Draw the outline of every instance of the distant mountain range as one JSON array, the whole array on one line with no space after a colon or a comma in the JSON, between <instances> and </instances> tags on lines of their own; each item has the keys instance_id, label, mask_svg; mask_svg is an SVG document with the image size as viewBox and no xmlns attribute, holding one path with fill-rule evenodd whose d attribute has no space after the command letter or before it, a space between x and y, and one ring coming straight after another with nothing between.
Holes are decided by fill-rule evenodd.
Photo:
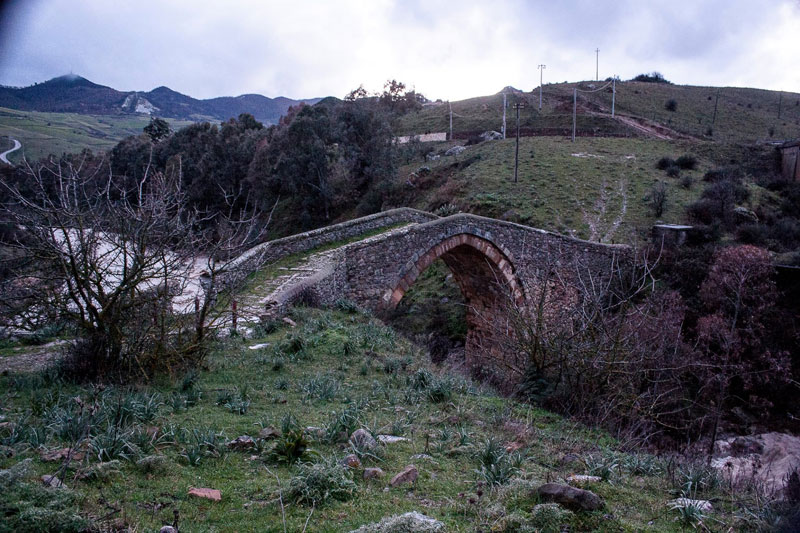
<instances>
[{"instance_id":1,"label":"distant mountain range","mask_svg":"<svg viewBox=\"0 0 800 533\"><path fill-rule=\"evenodd\" d=\"M262 122L271 124L277 122L290 106L303 102L310 104L318 102L321 98L298 100L282 97L270 98L256 94L248 94L235 97L220 97L202 100L193 98L162 86L147 92L129 91L125 92L94 83L80 76L69 74L24 88L0 87L0 106L23 111L62 112L101 115L122 115L129 114L146 115L187 120L216 120L223 121L243 113L249 113Z\"/></svg>"}]
</instances>

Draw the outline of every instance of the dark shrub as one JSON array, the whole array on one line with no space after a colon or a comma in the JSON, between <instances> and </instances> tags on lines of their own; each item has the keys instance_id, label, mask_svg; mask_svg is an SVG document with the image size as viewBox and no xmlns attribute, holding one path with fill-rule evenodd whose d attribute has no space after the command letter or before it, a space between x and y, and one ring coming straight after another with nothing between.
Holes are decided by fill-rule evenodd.
<instances>
[{"instance_id":1,"label":"dark shrub","mask_svg":"<svg viewBox=\"0 0 800 533\"><path fill-rule=\"evenodd\" d=\"M701 197L707 199L725 202L729 202L733 204L740 204L748 200L750 196L750 191L743 184L730 180L726 180L713 183L704 190Z\"/></svg>"},{"instance_id":2,"label":"dark shrub","mask_svg":"<svg viewBox=\"0 0 800 533\"><path fill-rule=\"evenodd\" d=\"M701 199L688 206L687 213L693 222L710 225L720 219L722 215L719 210L719 207L717 203L706 199Z\"/></svg>"},{"instance_id":3,"label":"dark shrub","mask_svg":"<svg viewBox=\"0 0 800 533\"><path fill-rule=\"evenodd\" d=\"M741 225L737 229L737 238L741 243L761 246L765 246L768 240L770 231L766 225L758 223L749 223Z\"/></svg>"},{"instance_id":4,"label":"dark shrub","mask_svg":"<svg viewBox=\"0 0 800 533\"><path fill-rule=\"evenodd\" d=\"M713 129L712 127L708 127L705 132L705 135L709 137L712 137L713 135Z\"/></svg>"},{"instance_id":5,"label":"dark shrub","mask_svg":"<svg viewBox=\"0 0 800 533\"><path fill-rule=\"evenodd\" d=\"M779 244L781 249L788 251L793 249L800 245L800 221L792 218L780 218L771 228L771 238Z\"/></svg>"},{"instance_id":6,"label":"dark shrub","mask_svg":"<svg viewBox=\"0 0 800 533\"><path fill-rule=\"evenodd\" d=\"M661 157L656 164L656 168L660 170L665 170L675 165L676 161L669 157Z\"/></svg>"},{"instance_id":7,"label":"dark shrub","mask_svg":"<svg viewBox=\"0 0 800 533\"><path fill-rule=\"evenodd\" d=\"M683 155L676 160L676 164L682 169L687 170L694 170L697 165L697 159L690 155Z\"/></svg>"},{"instance_id":8,"label":"dark shrub","mask_svg":"<svg viewBox=\"0 0 800 533\"><path fill-rule=\"evenodd\" d=\"M692 176L688 175L683 175L680 181L680 185L685 189L691 189L692 186L694 182Z\"/></svg>"},{"instance_id":9,"label":"dark shrub","mask_svg":"<svg viewBox=\"0 0 800 533\"><path fill-rule=\"evenodd\" d=\"M635 81L651 83L658 83L671 84L661 73L655 71L651 73L645 73L637 75L632 81Z\"/></svg>"},{"instance_id":10,"label":"dark shrub","mask_svg":"<svg viewBox=\"0 0 800 533\"><path fill-rule=\"evenodd\" d=\"M707 171L704 175L702 180L713 183L725 180L740 180L743 176L741 168L737 166L728 166L724 167L720 167Z\"/></svg>"},{"instance_id":11,"label":"dark shrub","mask_svg":"<svg viewBox=\"0 0 800 533\"><path fill-rule=\"evenodd\" d=\"M680 167L676 165L672 165L666 169L666 173L668 177L676 178L679 177L680 173Z\"/></svg>"},{"instance_id":12,"label":"dark shrub","mask_svg":"<svg viewBox=\"0 0 800 533\"><path fill-rule=\"evenodd\" d=\"M677 101L674 99L669 99L665 104L665 109L671 112L676 112L677 110Z\"/></svg>"}]
</instances>

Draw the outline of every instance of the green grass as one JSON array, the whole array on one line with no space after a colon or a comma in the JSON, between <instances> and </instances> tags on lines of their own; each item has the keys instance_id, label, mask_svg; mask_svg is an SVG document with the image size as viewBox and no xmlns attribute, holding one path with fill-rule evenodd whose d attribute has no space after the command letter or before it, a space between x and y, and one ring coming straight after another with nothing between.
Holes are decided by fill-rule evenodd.
<instances>
[{"instance_id":1,"label":"green grass","mask_svg":"<svg viewBox=\"0 0 800 533\"><path fill-rule=\"evenodd\" d=\"M16 163L21 162L23 157L29 160L35 160L51 154L76 153L86 148L96 151L109 150L125 137L140 134L142 130L149 122L150 118L145 116L127 115L114 116L86 115L71 113L51 113L28 111L19 111L0 107L0 136L8 136L19 140L22 145L21 149L11 154L9 160ZM172 128L177 129L192 123L168 119Z\"/></svg>"},{"instance_id":2,"label":"green grass","mask_svg":"<svg viewBox=\"0 0 800 533\"><path fill-rule=\"evenodd\" d=\"M687 86L623 81L616 84L616 112L653 121L685 134L725 142L751 143L800 137L800 94L765 90L748 88ZM578 87L585 92L603 86L605 82L577 82L544 85L542 110L538 109L538 90L508 97L510 103L521 100L526 106L520 113L520 125L524 128L555 128L571 130L572 122L573 88ZM578 133L640 137L640 133L610 117L612 102L611 87L600 91L579 93L577 127ZM501 131L503 95L496 94L452 102L454 133L492 130ZM395 134L400 135L449 131L449 111L446 103L427 107L399 118L394 124ZM507 125L509 136L513 135L516 125L514 111L509 107L507 114ZM666 102L672 99L678 104L674 113L665 109ZM720 94L715 118L714 107L718 89ZM706 137L708 127L713 128L713 136ZM778 118L779 103L781 114Z\"/></svg>"},{"instance_id":3,"label":"green grass","mask_svg":"<svg viewBox=\"0 0 800 533\"><path fill-rule=\"evenodd\" d=\"M539 483L586 471L582 463L561 461L568 453L584 458L613 455L615 465L623 465L628 454L615 451L616 442L601 431L591 430L540 409L503 398L459 377L437 376L435 369L426 379L448 384L451 396L443 402L408 383L419 383L416 374L431 367L422 352L368 316L300 308L292 311L298 327L280 329L265 337L248 341L235 338L219 342L193 388L203 393L196 405L175 412L169 399L182 393L181 380L137 388L138 402L156 395L167 403L158 407L153 420L131 422L127 430L138 431L151 427L180 435L195 428L223 443L240 435L257 436L261 426L280 428L289 415L302 426L326 427L336 415L346 411L356 416L356 424L375 433L400 434L411 441L387 445L372 457L362 457L365 466L380 466L388 476L379 481L364 481L357 470L353 497L344 501L330 501L314 507L289 502L289 483L305 467L269 461L270 442L265 442L262 451L234 452L221 448L218 456L205 454L195 467L182 456L194 441L190 434L181 439L165 438L153 453L166 457L164 468L146 472L135 464L136 453L114 466L117 471L83 480L74 478L75 470L98 465L95 456L73 464L64 479L77 496L78 506L83 515L123 520L134 530L149 531L171 522L178 511L181 531L283 531L279 496L283 500L288 531L301 531L307 519L309 532L345 532L388 515L417 510L443 521L451 532L489 530L505 513L518 513L526 521L537 498L530 493ZM681 531L665 502L674 497L673 485L661 470L643 474L618 466L612 482L594 483L589 487L607 501L607 510L570 517L571 531ZM43 427L46 450L66 445L46 423L53 409L75 407L75 396L89 406L92 397L106 398L103 409L115 409L129 393L63 384L42 378L0 377L2 416L25 427ZM491 438L502 447L516 439L524 442L511 482L494 487L478 484L481 452ZM36 476L54 472L59 464L41 462L38 451L23 443L9 443L7 430L2 436L16 455L0 457L0 468L6 468L31 457ZM309 432L314 457L340 459L352 451L343 439L319 439ZM416 485L385 489L390 477L412 462L421 470ZM217 402L222 390L251 400L246 414L238 414ZM339 384L333 396L308 396L309 384L325 376ZM722 499L711 516L726 525L738 526L733 505ZM223 493L219 503L188 497L188 487L217 488ZM248 350L247 345L258 342L272 343L266 350ZM301 350L291 349L290 339L301 337L304 342ZM387 373L386 360L403 359ZM719 488L702 497L723 497ZM285 362L276 369L273 360L278 356ZM411 458L420 452L430 455L429 459Z\"/></svg>"},{"instance_id":4,"label":"green grass","mask_svg":"<svg viewBox=\"0 0 800 533\"><path fill-rule=\"evenodd\" d=\"M629 242L645 236L656 219L645 198L656 182L662 179L667 185L667 209L658 220L675 223L684 220L685 206L697 198L703 186L702 177L705 171L716 166L734 150L727 148L720 153L716 144L637 139L603 138L578 138L575 143L559 137L529 137L520 139L518 184L513 182L515 141L511 139L488 142L468 147L459 157L443 157L437 161L422 163L418 161L399 168L396 203L433 211L444 203L453 203L463 211L508 220L579 237L610 242ZM689 190L682 186L679 179L667 177L665 172L654 168L659 158L666 156L675 158L684 154L694 154L698 160L697 170L681 172L692 177L694 184ZM430 176L421 178L418 188L405 187L407 176L424 164L432 169Z\"/></svg>"}]
</instances>

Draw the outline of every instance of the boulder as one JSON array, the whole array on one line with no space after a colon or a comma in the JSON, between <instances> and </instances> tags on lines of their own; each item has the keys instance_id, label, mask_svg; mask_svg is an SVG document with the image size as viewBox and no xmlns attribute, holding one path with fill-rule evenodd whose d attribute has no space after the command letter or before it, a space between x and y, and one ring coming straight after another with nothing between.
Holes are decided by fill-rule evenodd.
<instances>
[{"instance_id":1,"label":"boulder","mask_svg":"<svg viewBox=\"0 0 800 533\"><path fill-rule=\"evenodd\" d=\"M216 489L204 488L197 488L191 487L188 492L188 495L199 498L208 499L216 502L221 501L221 491Z\"/></svg>"},{"instance_id":2,"label":"boulder","mask_svg":"<svg viewBox=\"0 0 800 533\"><path fill-rule=\"evenodd\" d=\"M43 451L39 454L41 459L46 462L63 461L69 456L71 448L61 448L48 451ZM81 452L76 451L72 451L71 459L77 461L81 461L85 455Z\"/></svg>"},{"instance_id":3,"label":"boulder","mask_svg":"<svg viewBox=\"0 0 800 533\"><path fill-rule=\"evenodd\" d=\"M716 441L714 445L714 457L711 462L711 466L718 469L727 482L735 485L740 482L748 485L756 481L764 496L774 496L780 499L785 498L784 481L800 463L800 437L777 432L754 435L733 437Z\"/></svg>"},{"instance_id":4,"label":"boulder","mask_svg":"<svg viewBox=\"0 0 800 533\"><path fill-rule=\"evenodd\" d=\"M415 511L403 514L387 517L376 523L368 524L350 532L351 533L442 533L445 529L444 523Z\"/></svg>"},{"instance_id":5,"label":"boulder","mask_svg":"<svg viewBox=\"0 0 800 533\"><path fill-rule=\"evenodd\" d=\"M733 208L733 212L735 216L739 221L744 222L750 222L757 223L759 220L757 214L753 211L745 207L738 206Z\"/></svg>"},{"instance_id":6,"label":"boulder","mask_svg":"<svg viewBox=\"0 0 800 533\"><path fill-rule=\"evenodd\" d=\"M460 154L466 150L465 146L457 145L449 149L445 152L445 156L456 156Z\"/></svg>"},{"instance_id":7,"label":"boulder","mask_svg":"<svg viewBox=\"0 0 800 533\"><path fill-rule=\"evenodd\" d=\"M357 455L353 454L349 454L340 461L340 464L349 468L358 469L356 468L361 468L362 464L360 460Z\"/></svg>"},{"instance_id":8,"label":"boulder","mask_svg":"<svg viewBox=\"0 0 800 533\"><path fill-rule=\"evenodd\" d=\"M258 438L266 440L269 440L277 438L281 436L281 432L274 427L270 426L261 429L258 434Z\"/></svg>"},{"instance_id":9,"label":"boulder","mask_svg":"<svg viewBox=\"0 0 800 533\"><path fill-rule=\"evenodd\" d=\"M567 482L573 484L580 485L588 483L593 483L600 482L601 478L597 476L589 475L571 475L566 478Z\"/></svg>"},{"instance_id":10,"label":"boulder","mask_svg":"<svg viewBox=\"0 0 800 533\"><path fill-rule=\"evenodd\" d=\"M487 131L482 133L478 136L484 141L493 140L499 140L503 138L502 134L496 131Z\"/></svg>"},{"instance_id":11,"label":"boulder","mask_svg":"<svg viewBox=\"0 0 800 533\"><path fill-rule=\"evenodd\" d=\"M417 480L418 476L418 469L413 465L408 465L406 468L394 476L390 482L390 486L395 487L400 485L409 483L413 483Z\"/></svg>"},{"instance_id":12,"label":"boulder","mask_svg":"<svg viewBox=\"0 0 800 533\"><path fill-rule=\"evenodd\" d=\"M377 435L377 440L384 444L390 444L400 442L405 442L410 440L408 438L390 435Z\"/></svg>"},{"instance_id":13,"label":"boulder","mask_svg":"<svg viewBox=\"0 0 800 533\"><path fill-rule=\"evenodd\" d=\"M380 468L377 467L365 468L363 474L363 479L367 480L374 479L379 479L385 476L384 471Z\"/></svg>"},{"instance_id":14,"label":"boulder","mask_svg":"<svg viewBox=\"0 0 800 533\"><path fill-rule=\"evenodd\" d=\"M247 451L255 448L256 444L253 438L246 435L242 435L231 441L227 443L227 448L236 451Z\"/></svg>"},{"instance_id":15,"label":"boulder","mask_svg":"<svg viewBox=\"0 0 800 533\"><path fill-rule=\"evenodd\" d=\"M434 161L439 160L441 156L437 154L431 153L430 153L426 155L426 160L429 161Z\"/></svg>"},{"instance_id":16,"label":"boulder","mask_svg":"<svg viewBox=\"0 0 800 533\"><path fill-rule=\"evenodd\" d=\"M366 429L360 428L352 433L349 440L352 445L359 449L366 450L374 450L379 446L378 442Z\"/></svg>"},{"instance_id":17,"label":"boulder","mask_svg":"<svg viewBox=\"0 0 800 533\"><path fill-rule=\"evenodd\" d=\"M177 529L172 526L167 525L162 527L159 531L159 533L178 533Z\"/></svg>"},{"instance_id":18,"label":"boulder","mask_svg":"<svg viewBox=\"0 0 800 533\"><path fill-rule=\"evenodd\" d=\"M593 492L564 485L553 483L546 483L538 488L537 492L542 501L547 502L557 503L569 509L591 511L603 508L604 504L603 500Z\"/></svg>"},{"instance_id":19,"label":"boulder","mask_svg":"<svg viewBox=\"0 0 800 533\"><path fill-rule=\"evenodd\" d=\"M54 475L42 475L41 480L44 485L48 487L55 488L59 488L64 486L64 485L61 479Z\"/></svg>"}]
</instances>

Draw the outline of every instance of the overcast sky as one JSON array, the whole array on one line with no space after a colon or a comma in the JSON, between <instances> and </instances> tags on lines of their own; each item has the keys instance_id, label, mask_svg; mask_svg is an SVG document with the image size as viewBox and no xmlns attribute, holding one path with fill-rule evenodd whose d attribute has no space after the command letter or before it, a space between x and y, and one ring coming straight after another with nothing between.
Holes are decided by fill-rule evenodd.
<instances>
[{"instance_id":1,"label":"overcast sky","mask_svg":"<svg viewBox=\"0 0 800 533\"><path fill-rule=\"evenodd\" d=\"M618 75L624 79L655 70L679 84L755 87L800 92L800 0L493 0L294 0L290 1L198 0L26 0L5 3L0 18L0 84L22 86L71 72L116 89L146 91L162 85L198 98L249 93L298 98L332 95L341 97L361 83L369 90L381 90L384 81L393 77L431 98L456 99L495 93L508 84L529 91L539 84L538 64L545 63L544 82L595 79L595 48L599 48L599 77Z\"/></svg>"}]
</instances>

